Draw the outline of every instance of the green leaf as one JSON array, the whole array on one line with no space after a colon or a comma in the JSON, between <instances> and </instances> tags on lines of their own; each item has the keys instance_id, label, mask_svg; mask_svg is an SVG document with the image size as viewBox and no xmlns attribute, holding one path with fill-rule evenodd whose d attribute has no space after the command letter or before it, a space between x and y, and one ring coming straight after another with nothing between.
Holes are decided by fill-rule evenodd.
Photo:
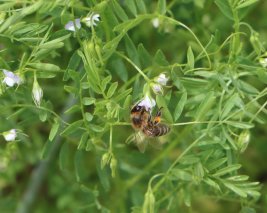
<instances>
[{"instance_id":1,"label":"green leaf","mask_svg":"<svg viewBox=\"0 0 267 213\"><path fill-rule=\"evenodd\" d=\"M244 1L240 1L240 5L239 3L238 6L235 8L239 9L250 6L251 5L259 1L260 0L246 0Z\"/></svg>"},{"instance_id":2,"label":"green leaf","mask_svg":"<svg viewBox=\"0 0 267 213\"><path fill-rule=\"evenodd\" d=\"M221 191L219 184L217 183L213 180L209 178L205 178L204 181L205 183L219 191Z\"/></svg>"},{"instance_id":3,"label":"green leaf","mask_svg":"<svg viewBox=\"0 0 267 213\"><path fill-rule=\"evenodd\" d=\"M71 93L77 95L79 91L77 87L72 86L64 85L64 90L68 92L69 93Z\"/></svg>"},{"instance_id":4,"label":"green leaf","mask_svg":"<svg viewBox=\"0 0 267 213\"><path fill-rule=\"evenodd\" d=\"M76 177L76 181L79 182L84 180L88 177L89 171L87 168L86 157L86 152L82 150L77 150L75 153L74 161L75 173Z\"/></svg>"},{"instance_id":5,"label":"green leaf","mask_svg":"<svg viewBox=\"0 0 267 213\"><path fill-rule=\"evenodd\" d=\"M80 111L81 110L80 105L74 105L72 106L63 113L69 114Z\"/></svg>"},{"instance_id":6,"label":"green leaf","mask_svg":"<svg viewBox=\"0 0 267 213\"><path fill-rule=\"evenodd\" d=\"M79 56L77 51L75 51L72 55L69 61L66 71L65 70L63 79L64 81L68 80L69 76L68 75L68 71L71 70L78 70L78 68L81 62L81 57Z\"/></svg>"},{"instance_id":7,"label":"green leaf","mask_svg":"<svg viewBox=\"0 0 267 213\"><path fill-rule=\"evenodd\" d=\"M112 2L114 9L114 11L121 21L125 21L128 20L128 16L127 15L123 9L117 1L118 0L113 0Z\"/></svg>"},{"instance_id":8,"label":"green leaf","mask_svg":"<svg viewBox=\"0 0 267 213\"><path fill-rule=\"evenodd\" d=\"M174 115L174 121L177 121L179 118L182 112L187 100L187 93L185 90L182 95L175 108Z\"/></svg>"},{"instance_id":9,"label":"green leaf","mask_svg":"<svg viewBox=\"0 0 267 213\"><path fill-rule=\"evenodd\" d=\"M103 79L101 83L102 90L105 91L106 89L107 84L111 81L112 77L113 76L109 75Z\"/></svg>"},{"instance_id":10,"label":"green leaf","mask_svg":"<svg viewBox=\"0 0 267 213\"><path fill-rule=\"evenodd\" d=\"M78 149L77 147L78 150L85 149L86 148L86 144L88 140L89 135L86 131L85 133L82 134L84 135L82 135L78 145Z\"/></svg>"},{"instance_id":11,"label":"green leaf","mask_svg":"<svg viewBox=\"0 0 267 213\"><path fill-rule=\"evenodd\" d=\"M124 63L121 59L117 58L115 60L114 58L111 62L111 65L113 69L117 74L120 79L124 82L126 82L128 79L128 72L126 67Z\"/></svg>"},{"instance_id":12,"label":"green leaf","mask_svg":"<svg viewBox=\"0 0 267 213\"><path fill-rule=\"evenodd\" d=\"M169 179L170 178L172 180L176 180L191 181L193 180L192 176L189 172L179 169L172 169L170 173Z\"/></svg>"},{"instance_id":13,"label":"green leaf","mask_svg":"<svg viewBox=\"0 0 267 213\"><path fill-rule=\"evenodd\" d=\"M126 51L129 56L130 59L139 67L140 67L140 63L137 50L135 45L132 40L127 34L124 38L125 39Z\"/></svg>"},{"instance_id":14,"label":"green leaf","mask_svg":"<svg viewBox=\"0 0 267 213\"><path fill-rule=\"evenodd\" d=\"M117 102L123 99L129 95L132 91L134 89L130 88L122 92L114 98L116 102L117 100Z\"/></svg>"},{"instance_id":15,"label":"green leaf","mask_svg":"<svg viewBox=\"0 0 267 213\"><path fill-rule=\"evenodd\" d=\"M89 128L95 132L103 132L105 128L101 126L92 124L89 124Z\"/></svg>"},{"instance_id":16,"label":"green leaf","mask_svg":"<svg viewBox=\"0 0 267 213\"><path fill-rule=\"evenodd\" d=\"M198 182L202 181L205 174L203 166L200 161L199 163L198 161L197 165L196 163L193 168L194 168L194 173L196 177L195 178Z\"/></svg>"},{"instance_id":17,"label":"green leaf","mask_svg":"<svg viewBox=\"0 0 267 213\"><path fill-rule=\"evenodd\" d=\"M163 15L166 13L166 0L158 0L157 8L157 12Z\"/></svg>"},{"instance_id":18,"label":"green leaf","mask_svg":"<svg viewBox=\"0 0 267 213\"><path fill-rule=\"evenodd\" d=\"M30 66L37 69L41 71L60 71L60 67L56 65L47 63L29 63Z\"/></svg>"},{"instance_id":19,"label":"green leaf","mask_svg":"<svg viewBox=\"0 0 267 213\"><path fill-rule=\"evenodd\" d=\"M247 196L247 194L241 189L230 183L224 181L223 184L228 188L238 195L244 198L248 197Z\"/></svg>"},{"instance_id":20,"label":"green leaf","mask_svg":"<svg viewBox=\"0 0 267 213\"><path fill-rule=\"evenodd\" d=\"M108 90L107 95L108 98L112 97L112 96L116 90L118 86L118 82L113 82L115 83L112 83Z\"/></svg>"},{"instance_id":21,"label":"green leaf","mask_svg":"<svg viewBox=\"0 0 267 213\"><path fill-rule=\"evenodd\" d=\"M219 170L215 173L213 175L214 177L218 177L223 176L239 169L241 166L240 164L233 164L235 165L231 165L226 167Z\"/></svg>"},{"instance_id":22,"label":"green leaf","mask_svg":"<svg viewBox=\"0 0 267 213\"><path fill-rule=\"evenodd\" d=\"M135 2L140 12L141 13L146 14L147 12L145 2L142 0L135 0Z\"/></svg>"},{"instance_id":23,"label":"green leaf","mask_svg":"<svg viewBox=\"0 0 267 213\"><path fill-rule=\"evenodd\" d=\"M222 110L221 117L222 119L226 118L229 114L229 112L232 112L233 107L236 106L241 106L243 109L243 103L241 99L237 93L234 93L226 102L224 105L223 112Z\"/></svg>"},{"instance_id":24,"label":"green leaf","mask_svg":"<svg viewBox=\"0 0 267 213\"><path fill-rule=\"evenodd\" d=\"M218 168L227 162L227 158L225 157L223 158L218 159L214 161L213 161L207 165L207 169L210 171L211 171Z\"/></svg>"},{"instance_id":25,"label":"green leaf","mask_svg":"<svg viewBox=\"0 0 267 213\"><path fill-rule=\"evenodd\" d=\"M234 20L233 17L232 9L230 5L228 0L215 0L215 4L219 7L220 11L228 18L232 20Z\"/></svg>"},{"instance_id":26,"label":"green leaf","mask_svg":"<svg viewBox=\"0 0 267 213\"><path fill-rule=\"evenodd\" d=\"M237 181L237 182L241 181L245 181L249 179L249 176L245 175L238 175L236 176L232 176L228 178L227 179L227 180L232 181Z\"/></svg>"},{"instance_id":27,"label":"green leaf","mask_svg":"<svg viewBox=\"0 0 267 213\"><path fill-rule=\"evenodd\" d=\"M245 92L253 95L257 95L259 93L258 89L257 89L253 86L252 85L245 82L246 81L238 80L238 85L239 89Z\"/></svg>"},{"instance_id":28,"label":"green leaf","mask_svg":"<svg viewBox=\"0 0 267 213\"><path fill-rule=\"evenodd\" d=\"M88 122L92 121L93 117L93 115L91 113L87 112L85 113L85 117Z\"/></svg>"},{"instance_id":29,"label":"green leaf","mask_svg":"<svg viewBox=\"0 0 267 213\"><path fill-rule=\"evenodd\" d=\"M94 104L96 101L96 99L91 97L84 97L82 100L83 105L87 106L90 105Z\"/></svg>"},{"instance_id":30,"label":"green leaf","mask_svg":"<svg viewBox=\"0 0 267 213\"><path fill-rule=\"evenodd\" d=\"M148 51L145 48L143 44L139 44L138 47L138 51L137 49L138 53L139 59L142 65L142 67L147 67L151 65L152 63L152 58Z\"/></svg>"},{"instance_id":31,"label":"green leaf","mask_svg":"<svg viewBox=\"0 0 267 213\"><path fill-rule=\"evenodd\" d=\"M184 156L180 161L181 164L186 165L190 165L198 163L200 160L199 158L192 155L186 155L188 156Z\"/></svg>"},{"instance_id":32,"label":"green leaf","mask_svg":"<svg viewBox=\"0 0 267 213\"><path fill-rule=\"evenodd\" d=\"M56 122L55 120L55 122L52 126L49 136L49 140L52 141L53 141L53 140L56 135L56 134L58 131L60 125L57 120Z\"/></svg>"},{"instance_id":33,"label":"green leaf","mask_svg":"<svg viewBox=\"0 0 267 213\"><path fill-rule=\"evenodd\" d=\"M246 122L232 121L227 121L226 123L229 125L242 129L249 129L254 127L254 124Z\"/></svg>"},{"instance_id":34,"label":"green leaf","mask_svg":"<svg viewBox=\"0 0 267 213\"><path fill-rule=\"evenodd\" d=\"M48 114L46 110L39 110L39 119L43 122L45 122L47 120Z\"/></svg>"},{"instance_id":35,"label":"green leaf","mask_svg":"<svg viewBox=\"0 0 267 213\"><path fill-rule=\"evenodd\" d=\"M169 64L169 63L166 58L164 54L161 50L157 50L157 51L153 59L154 63L155 63L160 66L168 66Z\"/></svg>"},{"instance_id":36,"label":"green leaf","mask_svg":"<svg viewBox=\"0 0 267 213\"><path fill-rule=\"evenodd\" d=\"M207 110L210 110L215 103L216 97L214 96L214 92L210 91L212 92L207 93L206 97L203 100L197 110L195 116L196 121L200 121L205 117L207 112L209 111Z\"/></svg>"},{"instance_id":37,"label":"green leaf","mask_svg":"<svg viewBox=\"0 0 267 213\"><path fill-rule=\"evenodd\" d=\"M129 9L134 16L137 16L137 11L136 7L135 2L134 0L125 0L125 4Z\"/></svg>"},{"instance_id":38,"label":"green leaf","mask_svg":"<svg viewBox=\"0 0 267 213\"><path fill-rule=\"evenodd\" d=\"M77 121L72 123L66 128L65 129L61 134L62 136L66 136L69 135L74 132L83 124L83 120L79 120Z\"/></svg>"},{"instance_id":39,"label":"green leaf","mask_svg":"<svg viewBox=\"0 0 267 213\"><path fill-rule=\"evenodd\" d=\"M195 61L193 52L191 47L190 45L187 51L187 62L189 69L194 69L194 65Z\"/></svg>"},{"instance_id":40,"label":"green leaf","mask_svg":"<svg viewBox=\"0 0 267 213\"><path fill-rule=\"evenodd\" d=\"M70 153L71 151L69 145L66 141L62 146L60 150L59 157L59 166L61 170L68 170L70 166L70 165L71 157L70 159L71 153Z\"/></svg>"}]
</instances>

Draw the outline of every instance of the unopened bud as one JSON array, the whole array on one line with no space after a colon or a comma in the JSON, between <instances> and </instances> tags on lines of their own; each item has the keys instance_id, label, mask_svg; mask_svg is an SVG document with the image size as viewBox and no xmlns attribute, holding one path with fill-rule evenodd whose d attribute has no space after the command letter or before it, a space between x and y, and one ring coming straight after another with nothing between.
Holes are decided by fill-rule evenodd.
<instances>
[{"instance_id":1,"label":"unopened bud","mask_svg":"<svg viewBox=\"0 0 267 213\"><path fill-rule=\"evenodd\" d=\"M250 132L247 130L243 130L245 131L242 131L238 138L237 144L238 144L239 149L241 153L245 151L249 143L250 137Z\"/></svg>"},{"instance_id":2,"label":"unopened bud","mask_svg":"<svg viewBox=\"0 0 267 213\"><path fill-rule=\"evenodd\" d=\"M112 174L113 179L116 175L117 164L117 160L113 157L112 157L110 165L111 170Z\"/></svg>"},{"instance_id":3,"label":"unopened bud","mask_svg":"<svg viewBox=\"0 0 267 213\"><path fill-rule=\"evenodd\" d=\"M36 75L34 76L34 80L32 92L32 97L36 106L38 107L40 106L43 95L43 91L41 87L39 86Z\"/></svg>"}]
</instances>

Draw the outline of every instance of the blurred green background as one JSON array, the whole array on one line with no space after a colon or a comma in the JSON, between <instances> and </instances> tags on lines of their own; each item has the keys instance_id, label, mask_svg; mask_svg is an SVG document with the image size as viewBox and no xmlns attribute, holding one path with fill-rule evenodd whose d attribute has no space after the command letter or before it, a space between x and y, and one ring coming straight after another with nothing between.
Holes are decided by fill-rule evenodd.
<instances>
[{"instance_id":1,"label":"blurred green background","mask_svg":"<svg viewBox=\"0 0 267 213\"><path fill-rule=\"evenodd\" d=\"M108 132L104 133L101 142L96 141L93 147L76 150L82 134L78 131L67 137L56 136L55 141L51 142L47 139L53 123L53 117L49 112L47 121L41 122L44 112L33 105L31 96L32 72L25 72L25 84L16 89L6 89L1 96L0 128L1 132L14 128L20 129L29 136L20 135L18 142L6 142L1 136L0 145L0 212L6 213L15 212L131 212L131 207L142 205L150 177L155 174L166 171L169 166L188 145L186 138L157 163L143 172L145 167L160 155L163 150L150 149L144 154L140 153L133 144L124 144L127 137L134 132L131 126L114 126L113 131L113 151L118 161L117 173L115 178L111 178L111 170L107 167L100 169L101 158L106 149L109 138ZM225 17L213 0L179 0L166 2L169 7L169 15L188 26L205 45L209 40L211 35L216 35L218 47L233 31L233 22ZM143 22L127 33L135 45L142 43L152 56L156 55L157 49L161 49L169 63L186 63L186 52L189 45L196 45L189 33L183 29L166 24L162 24L159 28L154 28L150 20ZM44 106L63 116L64 111L72 98L64 89L64 85L72 85L72 80L64 81L62 80L75 50L81 48L76 35L72 35L64 41L64 47L53 51L43 60L47 63L55 64L61 68L61 73L51 73L51 78L39 78L39 83L44 91ZM266 162L267 148L266 113L262 118L266 122L263 124L256 123L251 132L250 142L246 151L238 156L239 162L243 165L239 173L248 175L252 181L259 181L262 187L260 191L262 195L253 207L260 213L267 212L267 166ZM56 33L63 30L67 19L75 13L75 18L84 16L101 1L92 0L76 1L62 1L47 2L47 9L44 4L41 9L27 15L20 20L27 24L38 23L44 30L40 35L47 32L49 24L53 23L51 38L57 37ZM187 207L177 193L177 207L169 211L164 207L168 205L165 200L157 212L224 213L222 212L234 213L240 211L243 202L238 199L228 200L223 196L215 196L206 189L201 187L191 193L192 201L192 207ZM19 66L23 53L31 54L32 46L2 32L0 36L0 68L16 70ZM258 33L263 46L266 47L267 35L267 1L261 0L250 6L244 13L243 21L251 25ZM112 57L107 63L107 68L112 75L112 81L119 81L119 88L137 74L129 64L118 65ZM21 8L33 4L38 1L18 1L13 5L12 1L4 1L0 2L0 13L7 17ZM111 8L100 9L101 14L105 14L96 30L99 37L105 36L105 28L112 26L113 20L108 19ZM241 37L245 51L249 53L253 51L249 41L249 29L241 27L242 32L247 32L247 36ZM144 81L140 80L140 85L132 85L133 102L139 98ZM149 13L155 12L157 5L157 1L148 0L144 2ZM126 1L117 1L125 10L129 18L135 18L127 6L131 0ZM261 91L267 86L254 78L247 80ZM179 133L167 136L168 141L174 140L186 127L180 126L174 129ZM228 50L222 49L219 54L221 61L228 57ZM90 38L91 34L90 29L81 33L81 39ZM78 120L81 115L77 113L65 119ZM118 51L126 51L125 45L122 41L118 47ZM123 76L119 69L125 69L129 72ZM242 213L251 213L255 211L247 208ZM155 68L154 76L162 71ZM212 58L212 63L216 64L216 58ZM158 67L155 62L152 67ZM259 100L263 103L267 100ZM159 195L156 202L160 200Z\"/></svg>"}]
</instances>

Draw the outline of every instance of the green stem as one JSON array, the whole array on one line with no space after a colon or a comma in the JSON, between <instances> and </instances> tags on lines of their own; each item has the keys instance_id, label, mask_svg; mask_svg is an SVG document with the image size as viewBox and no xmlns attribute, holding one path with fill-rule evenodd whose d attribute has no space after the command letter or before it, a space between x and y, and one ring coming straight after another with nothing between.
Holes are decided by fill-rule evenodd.
<instances>
[{"instance_id":1,"label":"green stem","mask_svg":"<svg viewBox=\"0 0 267 213\"><path fill-rule=\"evenodd\" d=\"M137 65L133 63L130 59L119 52L117 51L116 53L121 57L123 58L131 64L144 78L147 82L150 82L150 80L146 75Z\"/></svg>"}]
</instances>

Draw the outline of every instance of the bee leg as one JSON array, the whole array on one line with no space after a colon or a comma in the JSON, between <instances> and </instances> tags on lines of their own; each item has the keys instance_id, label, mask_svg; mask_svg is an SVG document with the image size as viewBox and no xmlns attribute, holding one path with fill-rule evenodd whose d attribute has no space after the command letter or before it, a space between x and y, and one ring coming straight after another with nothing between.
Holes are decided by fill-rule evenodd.
<instances>
[{"instance_id":1,"label":"bee leg","mask_svg":"<svg viewBox=\"0 0 267 213\"><path fill-rule=\"evenodd\" d=\"M153 124L156 125L161 121L161 113L162 115L161 111L163 107L162 107L157 111L156 115L153 120Z\"/></svg>"}]
</instances>

